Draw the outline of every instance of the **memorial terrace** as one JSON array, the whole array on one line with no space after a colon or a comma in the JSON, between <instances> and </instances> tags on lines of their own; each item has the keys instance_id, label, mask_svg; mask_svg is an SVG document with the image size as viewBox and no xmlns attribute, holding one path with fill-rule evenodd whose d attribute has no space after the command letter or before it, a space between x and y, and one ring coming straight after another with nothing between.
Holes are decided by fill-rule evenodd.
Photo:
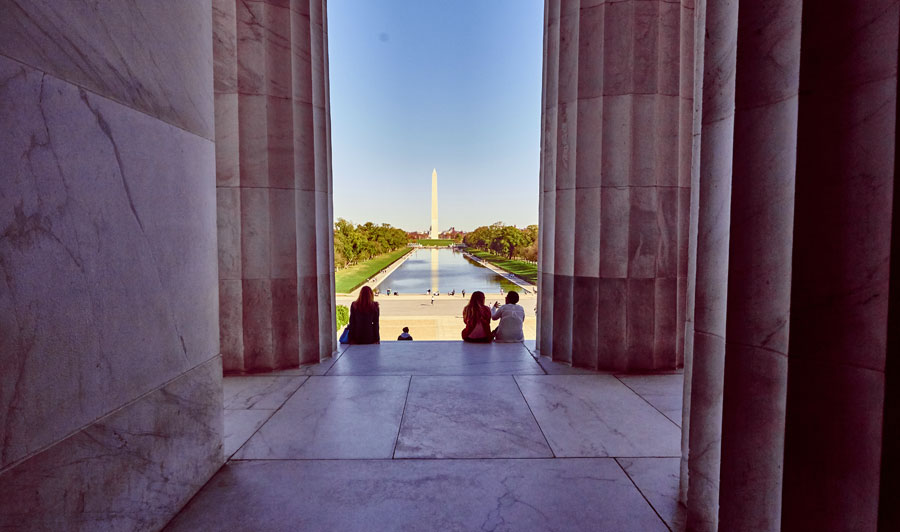
<instances>
[{"instance_id":1,"label":"memorial terrace","mask_svg":"<svg viewBox=\"0 0 900 532\"><path fill-rule=\"evenodd\" d=\"M900 527L900 198L896 187L899 0L548 0L544 1L537 306L535 344L389 343L338 350L335 305L331 123L326 0L29 0L3 0L0 4L0 512L1 530L484 530L897 531Z\"/></svg>"}]
</instances>

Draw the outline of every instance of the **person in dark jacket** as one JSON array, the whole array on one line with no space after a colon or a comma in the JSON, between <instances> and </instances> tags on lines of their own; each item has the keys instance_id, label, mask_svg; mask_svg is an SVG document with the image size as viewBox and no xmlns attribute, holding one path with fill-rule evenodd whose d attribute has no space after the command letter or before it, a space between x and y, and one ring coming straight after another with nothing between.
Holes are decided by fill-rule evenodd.
<instances>
[{"instance_id":1,"label":"person in dark jacket","mask_svg":"<svg viewBox=\"0 0 900 532\"><path fill-rule=\"evenodd\" d=\"M380 343L379 318L380 313L378 304L374 299L374 295L372 289L368 286L364 286L361 290L357 300L352 303L350 309L349 334L348 340L350 344L365 344Z\"/></svg>"},{"instance_id":2,"label":"person in dark jacket","mask_svg":"<svg viewBox=\"0 0 900 532\"><path fill-rule=\"evenodd\" d=\"M407 327L403 327L402 332L398 337L397 340L400 341L412 341L413 337L409 334L409 328Z\"/></svg>"}]
</instances>

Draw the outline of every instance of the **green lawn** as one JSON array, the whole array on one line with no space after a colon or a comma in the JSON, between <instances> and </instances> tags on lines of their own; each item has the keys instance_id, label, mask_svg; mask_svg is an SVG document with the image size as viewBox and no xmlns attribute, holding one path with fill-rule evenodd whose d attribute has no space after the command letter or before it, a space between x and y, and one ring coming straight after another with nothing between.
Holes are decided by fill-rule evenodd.
<instances>
[{"instance_id":1,"label":"green lawn","mask_svg":"<svg viewBox=\"0 0 900 532\"><path fill-rule=\"evenodd\" d=\"M450 239L418 239L417 243L423 246L448 246L454 244L454 241Z\"/></svg>"},{"instance_id":2,"label":"green lawn","mask_svg":"<svg viewBox=\"0 0 900 532\"><path fill-rule=\"evenodd\" d=\"M355 265L335 272L335 289L337 293L350 293L376 274L407 254L413 250L413 248L405 247L394 251L383 254Z\"/></svg>"},{"instance_id":3,"label":"green lawn","mask_svg":"<svg viewBox=\"0 0 900 532\"><path fill-rule=\"evenodd\" d=\"M527 262L519 260L512 260L484 251L473 249L469 249L466 251L477 257L484 259L498 267L511 273L532 284L537 284L537 265Z\"/></svg>"}]
</instances>

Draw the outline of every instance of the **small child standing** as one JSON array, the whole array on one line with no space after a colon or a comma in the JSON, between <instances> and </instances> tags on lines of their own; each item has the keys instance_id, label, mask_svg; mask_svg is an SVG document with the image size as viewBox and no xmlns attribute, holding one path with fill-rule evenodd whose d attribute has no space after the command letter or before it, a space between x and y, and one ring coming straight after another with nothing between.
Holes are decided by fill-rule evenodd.
<instances>
[{"instance_id":1,"label":"small child standing","mask_svg":"<svg viewBox=\"0 0 900 532\"><path fill-rule=\"evenodd\" d=\"M405 326L402 330L402 334L398 336L397 340L400 341L412 341L413 339L411 335L409 333L409 328Z\"/></svg>"}]
</instances>

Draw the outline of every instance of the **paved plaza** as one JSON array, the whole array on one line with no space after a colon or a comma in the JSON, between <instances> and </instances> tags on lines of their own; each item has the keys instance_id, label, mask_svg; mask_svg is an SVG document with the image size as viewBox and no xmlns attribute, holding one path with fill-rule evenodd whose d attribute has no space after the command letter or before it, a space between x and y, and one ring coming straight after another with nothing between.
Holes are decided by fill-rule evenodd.
<instances>
[{"instance_id":1,"label":"paved plaza","mask_svg":"<svg viewBox=\"0 0 900 532\"><path fill-rule=\"evenodd\" d=\"M169 531L228 530L566 530L662 531L678 529L681 517L677 501L683 376L679 374L629 375L602 374L575 369L535 356L533 343L484 345L416 341L345 347L341 354L324 363L260 376L226 377L224 381L225 421L225 452L228 462L168 526Z\"/></svg>"}]
</instances>

